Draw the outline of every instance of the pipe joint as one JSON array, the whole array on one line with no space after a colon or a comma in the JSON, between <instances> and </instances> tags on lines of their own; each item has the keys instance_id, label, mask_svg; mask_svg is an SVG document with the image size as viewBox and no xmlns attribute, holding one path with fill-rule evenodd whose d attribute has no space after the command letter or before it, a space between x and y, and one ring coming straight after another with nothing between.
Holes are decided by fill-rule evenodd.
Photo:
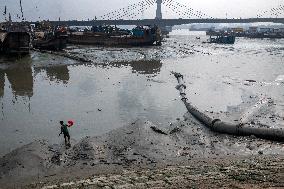
<instances>
[{"instance_id":1,"label":"pipe joint","mask_svg":"<svg viewBox=\"0 0 284 189\"><path fill-rule=\"evenodd\" d=\"M174 75L178 80L178 78L182 78L183 80L183 75L179 73L174 73Z\"/></svg>"},{"instance_id":2,"label":"pipe joint","mask_svg":"<svg viewBox=\"0 0 284 189\"><path fill-rule=\"evenodd\" d=\"M182 101L186 101L189 100L185 97L182 97L181 99Z\"/></svg>"},{"instance_id":3,"label":"pipe joint","mask_svg":"<svg viewBox=\"0 0 284 189\"><path fill-rule=\"evenodd\" d=\"M186 89L186 85L182 84L180 84L176 86L176 89L179 90L182 88Z\"/></svg>"},{"instance_id":4,"label":"pipe joint","mask_svg":"<svg viewBox=\"0 0 284 189\"><path fill-rule=\"evenodd\" d=\"M220 122L222 120L218 119L214 119L211 123L211 127L215 127L214 126L216 122Z\"/></svg>"}]
</instances>

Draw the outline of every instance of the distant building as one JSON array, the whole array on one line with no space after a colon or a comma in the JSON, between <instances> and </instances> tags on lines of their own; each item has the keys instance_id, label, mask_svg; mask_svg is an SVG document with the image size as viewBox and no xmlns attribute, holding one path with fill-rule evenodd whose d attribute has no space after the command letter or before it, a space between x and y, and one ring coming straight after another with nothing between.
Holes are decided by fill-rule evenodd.
<instances>
[{"instance_id":1,"label":"distant building","mask_svg":"<svg viewBox=\"0 0 284 189\"><path fill-rule=\"evenodd\" d=\"M232 31L235 33L243 33L244 32L244 28L238 27L234 28L232 28Z\"/></svg>"},{"instance_id":2,"label":"distant building","mask_svg":"<svg viewBox=\"0 0 284 189\"><path fill-rule=\"evenodd\" d=\"M284 28L279 28L279 32L284 33Z\"/></svg>"},{"instance_id":3,"label":"distant building","mask_svg":"<svg viewBox=\"0 0 284 189\"><path fill-rule=\"evenodd\" d=\"M274 28L259 28L259 32L262 33L274 32Z\"/></svg>"},{"instance_id":4,"label":"distant building","mask_svg":"<svg viewBox=\"0 0 284 189\"><path fill-rule=\"evenodd\" d=\"M258 29L258 27L249 27L248 32L251 33L257 33Z\"/></svg>"},{"instance_id":5,"label":"distant building","mask_svg":"<svg viewBox=\"0 0 284 189\"><path fill-rule=\"evenodd\" d=\"M273 32L276 33L280 33L280 32L279 28L274 28Z\"/></svg>"}]
</instances>

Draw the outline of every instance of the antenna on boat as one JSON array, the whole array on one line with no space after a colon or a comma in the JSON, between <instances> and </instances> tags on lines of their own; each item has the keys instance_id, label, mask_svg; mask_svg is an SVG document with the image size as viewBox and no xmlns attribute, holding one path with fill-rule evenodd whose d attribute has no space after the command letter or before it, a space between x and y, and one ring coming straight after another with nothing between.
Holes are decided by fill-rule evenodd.
<instances>
[{"instance_id":1,"label":"antenna on boat","mask_svg":"<svg viewBox=\"0 0 284 189\"><path fill-rule=\"evenodd\" d=\"M4 10L3 15L6 15L7 13L7 7L6 4Z\"/></svg>"},{"instance_id":2,"label":"antenna on boat","mask_svg":"<svg viewBox=\"0 0 284 189\"><path fill-rule=\"evenodd\" d=\"M6 4L4 10L3 14L5 18L5 21L7 21L6 15L7 13L7 7Z\"/></svg>"},{"instance_id":3,"label":"antenna on boat","mask_svg":"<svg viewBox=\"0 0 284 189\"><path fill-rule=\"evenodd\" d=\"M12 20L10 12L9 15L9 23L12 23Z\"/></svg>"},{"instance_id":4,"label":"antenna on boat","mask_svg":"<svg viewBox=\"0 0 284 189\"><path fill-rule=\"evenodd\" d=\"M20 8L22 16L22 22L24 19L23 11L22 4L22 0L20 0Z\"/></svg>"}]
</instances>

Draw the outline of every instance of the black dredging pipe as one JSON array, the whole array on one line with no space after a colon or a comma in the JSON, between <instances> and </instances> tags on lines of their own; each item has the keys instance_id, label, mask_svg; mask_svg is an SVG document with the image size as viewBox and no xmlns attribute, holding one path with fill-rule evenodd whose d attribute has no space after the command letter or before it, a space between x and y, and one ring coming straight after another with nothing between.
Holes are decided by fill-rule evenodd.
<instances>
[{"instance_id":1,"label":"black dredging pipe","mask_svg":"<svg viewBox=\"0 0 284 189\"><path fill-rule=\"evenodd\" d=\"M207 127L212 130L218 132L226 134L236 135L243 136L248 136L253 135L260 138L268 139L276 141L280 141L283 142L284 140L284 130L281 128L272 128L264 127L252 126L247 124L241 123L230 123L224 122L219 119L215 119L211 118L199 110L187 101L186 94L185 92L186 86L183 80L183 75L179 74L181 73L172 72L178 81L179 85L175 88L180 91L181 99L184 103L186 107L189 112L190 113Z\"/></svg>"}]
</instances>

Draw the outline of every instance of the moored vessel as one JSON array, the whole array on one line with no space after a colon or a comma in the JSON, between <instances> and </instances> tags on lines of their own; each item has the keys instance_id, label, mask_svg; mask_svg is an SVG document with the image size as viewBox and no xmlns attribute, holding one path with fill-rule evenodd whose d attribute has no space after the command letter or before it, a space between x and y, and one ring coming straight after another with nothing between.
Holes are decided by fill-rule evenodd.
<instances>
[{"instance_id":1,"label":"moored vessel","mask_svg":"<svg viewBox=\"0 0 284 189\"><path fill-rule=\"evenodd\" d=\"M30 40L31 42L29 29L28 27L21 24L17 24L6 23L2 24L1 23L0 32L0 52L4 54L28 54L30 49Z\"/></svg>"},{"instance_id":2,"label":"moored vessel","mask_svg":"<svg viewBox=\"0 0 284 189\"><path fill-rule=\"evenodd\" d=\"M48 34L49 33L44 34L44 32L36 32L36 36L38 36L33 40L32 44L35 49L44 50L64 50L62 49L66 48L67 42L67 38L68 38L67 34L65 34L61 32L52 33ZM41 36L43 37L38 37Z\"/></svg>"},{"instance_id":3,"label":"moored vessel","mask_svg":"<svg viewBox=\"0 0 284 189\"><path fill-rule=\"evenodd\" d=\"M224 44L234 44L235 42L235 36L231 34L226 34L228 35L219 35L215 37L210 36L209 41L209 43L213 43Z\"/></svg>"},{"instance_id":4,"label":"moored vessel","mask_svg":"<svg viewBox=\"0 0 284 189\"><path fill-rule=\"evenodd\" d=\"M66 28L61 26L54 27L48 22L41 22L36 25L34 29L33 36L33 40L32 42L33 48L41 50L50 50L54 51L59 50L63 50L67 45L67 39L68 37Z\"/></svg>"},{"instance_id":5,"label":"moored vessel","mask_svg":"<svg viewBox=\"0 0 284 189\"><path fill-rule=\"evenodd\" d=\"M145 27L137 27L131 30L122 30L115 27L108 27L110 26L104 27L100 26L98 27L93 27L91 31L75 32L71 32L68 39L68 43L74 44L85 45L91 45L114 46L142 46L161 45L161 30L157 27L143 26Z\"/></svg>"}]
</instances>

